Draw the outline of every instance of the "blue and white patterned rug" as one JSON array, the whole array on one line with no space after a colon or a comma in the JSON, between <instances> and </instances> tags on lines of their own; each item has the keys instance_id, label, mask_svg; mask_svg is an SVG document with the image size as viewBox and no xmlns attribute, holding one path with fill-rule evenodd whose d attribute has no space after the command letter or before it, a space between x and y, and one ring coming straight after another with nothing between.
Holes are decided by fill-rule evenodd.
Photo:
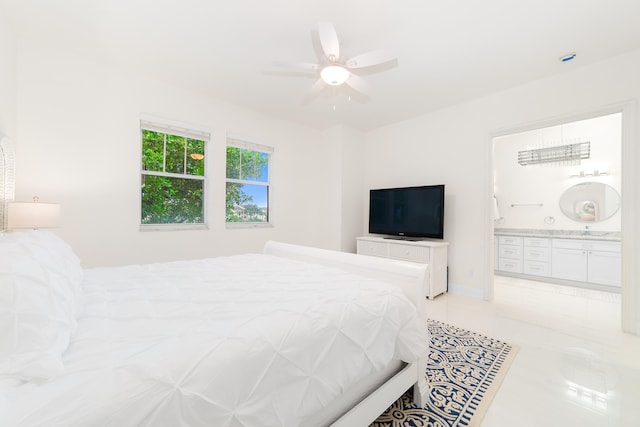
<instances>
[{"instance_id":1,"label":"blue and white patterned rug","mask_svg":"<svg viewBox=\"0 0 640 427\"><path fill-rule=\"evenodd\" d=\"M416 407L412 400L412 390L406 393L380 416L370 427L466 427L479 425L516 352L515 348L510 344L440 322L429 320L428 325L430 336L430 352L426 374L430 387L427 406L423 408Z\"/></svg>"}]
</instances>

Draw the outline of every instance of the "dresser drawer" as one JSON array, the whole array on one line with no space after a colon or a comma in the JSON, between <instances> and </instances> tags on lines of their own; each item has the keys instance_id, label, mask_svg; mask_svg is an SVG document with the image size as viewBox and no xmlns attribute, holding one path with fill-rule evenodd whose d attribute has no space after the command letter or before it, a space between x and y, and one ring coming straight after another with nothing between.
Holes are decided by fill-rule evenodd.
<instances>
[{"instance_id":1,"label":"dresser drawer","mask_svg":"<svg viewBox=\"0 0 640 427\"><path fill-rule=\"evenodd\" d=\"M371 241L357 240L357 253L360 254L384 257L388 256L387 251L388 244L381 242L375 242Z\"/></svg>"},{"instance_id":2,"label":"dresser drawer","mask_svg":"<svg viewBox=\"0 0 640 427\"><path fill-rule=\"evenodd\" d=\"M411 261L425 263L429 263L429 249L424 247L418 246L405 245L389 243L389 256L393 258L401 259Z\"/></svg>"},{"instance_id":3,"label":"dresser drawer","mask_svg":"<svg viewBox=\"0 0 640 427\"><path fill-rule=\"evenodd\" d=\"M422 286L424 296L431 299L448 291L447 242L442 242L423 240L412 241L398 240L391 238L385 238L373 236L357 237L357 254L400 260L409 263L427 265Z\"/></svg>"}]
</instances>

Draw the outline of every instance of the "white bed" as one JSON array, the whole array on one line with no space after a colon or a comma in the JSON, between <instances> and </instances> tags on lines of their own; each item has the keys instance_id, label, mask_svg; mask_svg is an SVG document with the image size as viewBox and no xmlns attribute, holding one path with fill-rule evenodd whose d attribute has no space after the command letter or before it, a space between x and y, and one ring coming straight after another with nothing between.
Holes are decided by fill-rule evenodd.
<instances>
[{"instance_id":1,"label":"white bed","mask_svg":"<svg viewBox=\"0 0 640 427\"><path fill-rule=\"evenodd\" d=\"M269 242L264 253L150 265L81 270L69 247L51 233L41 231L5 233L0 239L0 295L3 344L0 353L0 426L178 426L250 426L365 425L418 379L427 341L424 317L412 289L418 289L424 266L381 264L366 257ZM392 274L406 289L367 277ZM395 386L382 389L383 397L370 397L371 391L389 378ZM352 413L343 414L366 396L364 404ZM45 348L41 356L33 352Z\"/></svg>"},{"instance_id":2,"label":"white bed","mask_svg":"<svg viewBox=\"0 0 640 427\"><path fill-rule=\"evenodd\" d=\"M325 426L366 426L413 384L415 401L422 406L427 392L425 374L427 336L422 285L427 266L272 242L266 244L264 253L169 263L83 270L71 248L54 234L44 231L0 232L0 426Z\"/></svg>"}]
</instances>

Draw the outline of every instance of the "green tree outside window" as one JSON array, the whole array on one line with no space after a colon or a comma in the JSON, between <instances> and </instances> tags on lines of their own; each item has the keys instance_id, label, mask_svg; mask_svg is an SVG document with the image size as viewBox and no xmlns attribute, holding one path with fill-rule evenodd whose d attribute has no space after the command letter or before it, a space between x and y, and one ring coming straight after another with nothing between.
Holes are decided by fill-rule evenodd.
<instances>
[{"instance_id":1,"label":"green tree outside window","mask_svg":"<svg viewBox=\"0 0 640 427\"><path fill-rule=\"evenodd\" d=\"M226 157L226 211L225 218L227 223L267 223L269 219L268 193L269 187L269 153L232 146L227 146Z\"/></svg>"},{"instance_id":2,"label":"green tree outside window","mask_svg":"<svg viewBox=\"0 0 640 427\"><path fill-rule=\"evenodd\" d=\"M150 130L142 129L141 218L141 224L145 225L158 224L204 224L204 171L205 141L193 138Z\"/></svg>"}]
</instances>

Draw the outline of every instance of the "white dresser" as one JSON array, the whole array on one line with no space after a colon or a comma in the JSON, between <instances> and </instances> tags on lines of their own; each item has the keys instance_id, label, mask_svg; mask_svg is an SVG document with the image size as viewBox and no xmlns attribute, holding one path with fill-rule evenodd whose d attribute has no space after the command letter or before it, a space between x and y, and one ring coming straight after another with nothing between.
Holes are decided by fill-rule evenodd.
<instances>
[{"instance_id":1,"label":"white dresser","mask_svg":"<svg viewBox=\"0 0 640 427\"><path fill-rule=\"evenodd\" d=\"M447 282L448 278L447 265L447 258L448 242L440 241L429 241L423 240L415 241L391 239L379 237L366 236L357 238L357 253L359 254L389 258L404 260L412 262L423 263L428 264L427 275L425 278L424 291L425 295L430 299L447 291Z\"/></svg>"}]
</instances>

